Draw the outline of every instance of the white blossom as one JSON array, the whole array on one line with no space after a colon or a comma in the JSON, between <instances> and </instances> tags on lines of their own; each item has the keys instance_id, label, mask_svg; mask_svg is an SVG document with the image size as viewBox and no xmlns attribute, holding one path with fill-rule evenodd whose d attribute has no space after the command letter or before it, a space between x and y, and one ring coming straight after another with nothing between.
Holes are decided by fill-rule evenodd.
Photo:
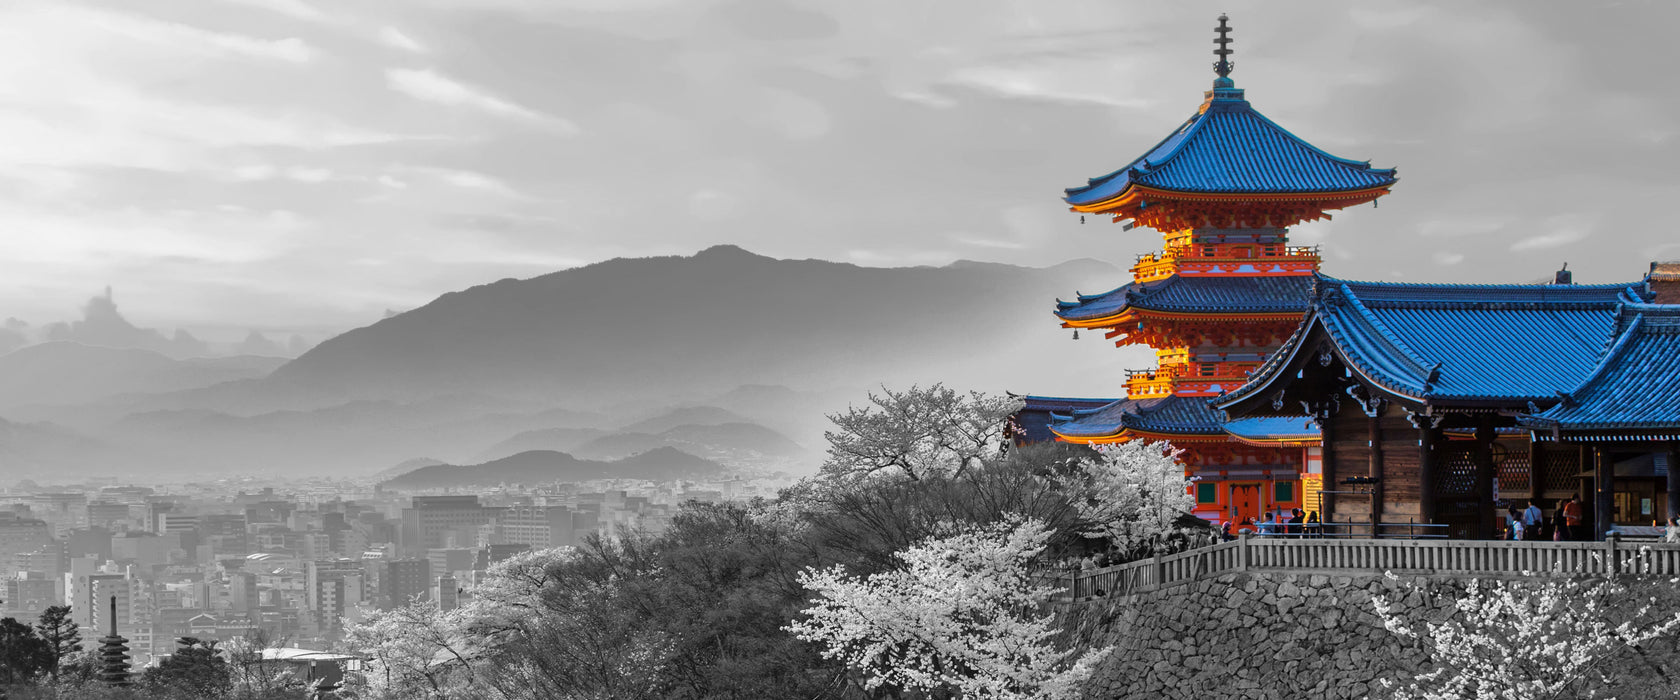
<instances>
[{"instance_id":1,"label":"white blossom","mask_svg":"<svg viewBox=\"0 0 1680 700\"><path fill-rule=\"evenodd\" d=\"M885 686L925 692L944 690L965 698L1011 699L1044 698L1054 700L1078 697L1081 685L1111 649L1098 649L1079 654L1052 644L1057 632L1050 615L1041 612L1053 590L1035 583L1026 565L1043 550L1050 533L1040 521L1013 518L986 526L947 526L946 532L895 554L904 568L855 579L839 567L801 572L800 582L818 595L800 619L787 628L800 638L823 646L824 657L841 659L863 675L868 690Z\"/></svg>"},{"instance_id":2,"label":"white blossom","mask_svg":"<svg viewBox=\"0 0 1680 700\"><path fill-rule=\"evenodd\" d=\"M1435 669L1418 675L1409 686L1397 689L1395 697L1404 700L1537 700L1602 696L1615 659L1621 654L1680 629L1680 612L1652 616L1651 602L1631 600L1622 584L1612 580L1588 584L1573 580L1533 582L1484 581L1472 579L1454 605L1454 615L1442 622L1412 622L1398 612L1396 600L1378 595L1372 602L1387 631L1401 636L1421 640Z\"/></svg>"},{"instance_id":3,"label":"white blossom","mask_svg":"<svg viewBox=\"0 0 1680 700\"><path fill-rule=\"evenodd\" d=\"M1175 458L1180 452L1163 442L1132 441L1124 444L1104 446L1098 459L1085 461L1073 475L1063 478L1063 483L1082 518L1092 524L1083 534L1087 536L1105 538L1126 552L1152 544L1176 529L1176 521L1195 507L1183 466Z\"/></svg>"}]
</instances>

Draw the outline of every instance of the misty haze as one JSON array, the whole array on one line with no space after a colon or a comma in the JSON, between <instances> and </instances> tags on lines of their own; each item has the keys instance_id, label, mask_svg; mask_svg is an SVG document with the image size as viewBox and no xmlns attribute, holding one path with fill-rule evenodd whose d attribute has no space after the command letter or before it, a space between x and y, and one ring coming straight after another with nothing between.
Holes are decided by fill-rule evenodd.
<instances>
[{"instance_id":1,"label":"misty haze","mask_svg":"<svg viewBox=\"0 0 1680 700\"><path fill-rule=\"evenodd\" d=\"M1665 3L1335 4L1244 0L1216 9L1134 1L818 2L814 0L22 0L0 6L0 698L273 700L441 698L1399 698L1680 697L1680 593L1680 244L1667 210L1680 181L1668 34L1680 10Z\"/></svg>"}]
</instances>

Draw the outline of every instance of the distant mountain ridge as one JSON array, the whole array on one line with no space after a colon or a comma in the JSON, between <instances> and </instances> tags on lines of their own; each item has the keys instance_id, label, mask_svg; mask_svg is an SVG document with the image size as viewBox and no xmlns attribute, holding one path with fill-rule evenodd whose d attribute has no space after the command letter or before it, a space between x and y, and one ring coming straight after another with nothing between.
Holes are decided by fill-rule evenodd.
<instances>
[{"instance_id":1,"label":"distant mountain ridge","mask_svg":"<svg viewBox=\"0 0 1680 700\"><path fill-rule=\"evenodd\" d=\"M1001 319L1044 325L1054 297L1072 293L1082 281L1118 273L1113 267L1086 260L1043 269L966 262L945 267L874 268L817 260L777 260L730 246L715 246L693 256L617 259L522 280L507 279L444 295L421 307L332 338L275 371L262 383L276 389L303 387L349 398L398 398L464 391L526 396L570 396L590 400L675 393L717 393L753 383L810 386L926 380L929 366L962 365L976 343L1006 346L1018 343L1021 328Z\"/></svg>"},{"instance_id":2,"label":"distant mountain ridge","mask_svg":"<svg viewBox=\"0 0 1680 700\"><path fill-rule=\"evenodd\" d=\"M96 346L67 341L53 341L24 347L0 356L0 407L33 404L74 404L98 400L122 394L168 392L202 388L226 382L264 377L287 361L283 358L245 355L217 358L174 359L152 350Z\"/></svg>"},{"instance_id":3,"label":"distant mountain ridge","mask_svg":"<svg viewBox=\"0 0 1680 700\"><path fill-rule=\"evenodd\" d=\"M438 465L424 466L381 483L383 489L431 489L497 485L514 483L535 484L558 482L578 482L609 478L664 480L717 476L725 471L721 465L669 447L664 447L612 461L583 460L563 452L540 450L523 452L501 459L475 465Z\"/></svg>"},{"instance_id":4,"label":"distant mountain ridge","mask_svg":"<svg viewBox=\"0 0 1680 700\"><path fill-rule=\"evenodd\" d=\"M573 450L615 432L646 433L591 452L604 456L663 446L689 450L734 467L761 454L780 459L783 438L818 456L826 414L841 410L873 388L938 382L990 391L1033 386L1021 376L1093 376L1093 368L1113 368L1113 348L1099 341L1070 349L1050 314L1053 299L1116 284L1121 272L1104 263L1077 261L1045 269L966 261L942 267L875 268L817 260L779 260L720 245L689 256L617 259L522 280L508 279L442 295L431 303L330 339L271 372L232 361L216 369L246 377L209 385L198 379L152 389L118 373L98 386L101 393L128 382L120 396L93 397L68 370L15 380L37 382L0 399L0 417L65 427L131 458L72 461L88 474L118 474L142 465L160 474L229 473L286 469L299 474L367 475L421 455L457 464L494 456L487 447ZM679 427L754 423L782 437L737 435L747 442L727 446L698 429L665 440L661 434ZM7 406L9 398L52 394L89 397L85 404ZM522 445L514 438L527 431L550 431ZM796 471L812 464L804 457L787 461Z\"/></svg>"}]
</instances>

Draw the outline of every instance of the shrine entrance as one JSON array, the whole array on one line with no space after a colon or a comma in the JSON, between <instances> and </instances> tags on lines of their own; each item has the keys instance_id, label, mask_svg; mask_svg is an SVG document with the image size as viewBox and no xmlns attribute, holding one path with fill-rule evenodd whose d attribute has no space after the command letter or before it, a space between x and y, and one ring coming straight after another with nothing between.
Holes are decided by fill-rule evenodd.
<instances>
[{"instance_id":1,"label":"shrine entrance","mask_svg":"<svg viewBox=\"0 0 1680 700\"><path fill-rule=\"evenodd\" d=\"M1263 519L1265 508L1263 501L1264 482L1234 482L1228 484L1227 503L1227 516L1233 524L1248 522L1258 524Z\"/></svg>"}]
</instances>

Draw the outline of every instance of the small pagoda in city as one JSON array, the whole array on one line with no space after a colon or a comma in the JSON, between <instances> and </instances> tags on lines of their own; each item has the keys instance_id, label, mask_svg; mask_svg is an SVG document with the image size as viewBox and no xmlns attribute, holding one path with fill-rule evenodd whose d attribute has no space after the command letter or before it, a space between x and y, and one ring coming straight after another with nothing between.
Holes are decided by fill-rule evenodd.
<instances>
[{"instance_id":1,"label":"small pagoda in city","mask_svg":"<svg viewBox=\"0 0 1680 700\"><path fill-rule=\"evenodd\" d=\"M1145 226L1163 235L1163 250L1137 258L1131 282L1109 292L1058 302L1056 317L1076 334L1102 332L1119 346L1146 345L1157 352L1157 367L1129 372L1124 399L1082 399L1027 396L1015 422L1019 441L1055 440L1097 445L1138 440L1166 440L1179 449L1188 474L1195 478L1196 514L1213 521L1260 521L1265 513L1308 507L1317 501L1320 428L1307 418L1265 417L1228 421L1208 401L1237 387L1291 336L1302 319L1321 260L1317 249L1288 245L1288 227L1332 216L1331 211L1374 202L1397 182L1396 171L1329 155L1257 112L1233 80L1228 17L1221 15L1217 29L1213 87L1191 117L1141 157L1066 193L1065 200L1080 216L1108 215L1125 230Z\"/></svg>"}]
</instances>

